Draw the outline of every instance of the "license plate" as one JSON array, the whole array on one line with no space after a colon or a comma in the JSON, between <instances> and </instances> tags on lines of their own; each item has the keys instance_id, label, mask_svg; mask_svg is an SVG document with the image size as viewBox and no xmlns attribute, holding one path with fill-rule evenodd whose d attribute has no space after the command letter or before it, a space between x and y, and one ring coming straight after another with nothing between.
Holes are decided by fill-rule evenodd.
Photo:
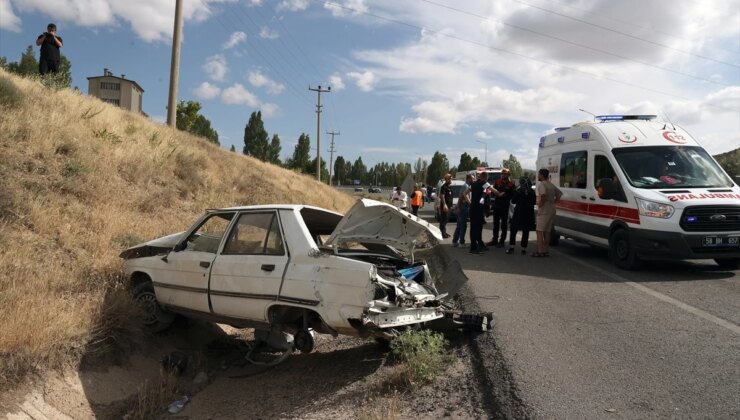
<instances>
[{"instance_id":1,"label":"license plate","mask_svg":"<svg viewBox=\"0 0 740 420\"><path fill-rule=\"evenodd\" d=\"M703 238L702 247L735 247L739 246L740 242L740 237L735 236L731 237L707 236Z\"/></svg>"}]
</instances>

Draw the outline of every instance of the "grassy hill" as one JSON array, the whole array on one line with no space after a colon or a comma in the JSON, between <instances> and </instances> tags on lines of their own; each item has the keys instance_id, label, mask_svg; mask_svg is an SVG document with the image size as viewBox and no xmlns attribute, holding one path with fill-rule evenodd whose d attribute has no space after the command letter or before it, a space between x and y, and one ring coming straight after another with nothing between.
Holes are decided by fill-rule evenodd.
<instances>
[{"instance_id":1,"label":"grassy hill","mask_svg":"<svg viewBox=\"0 0 740 420\"><path fill-rule=\"evenodd\" d=\"M731 151L724 153L716 155L714 157L728 174L733 177L740 176L740 147Z\"/></svg>"},{"instance_id":2,"label":"grassy hill","mask_svg":"<svg viewBox=\"0 0 740 420\"><path fill-rule=\"evenodd\" d=\"M81 94L68 91L55 92L34 81L22 79L0 70L0 317L0 385L7 384L33 370L77 361L83 346L115 338L116 331L132 310L123 288L119 251L133 244L187 228L205 208L266 203L305 203L340 211L348 210L354 199L308 177L235 153L225 151L210 143Z\"/></svg>"}]
</instances>

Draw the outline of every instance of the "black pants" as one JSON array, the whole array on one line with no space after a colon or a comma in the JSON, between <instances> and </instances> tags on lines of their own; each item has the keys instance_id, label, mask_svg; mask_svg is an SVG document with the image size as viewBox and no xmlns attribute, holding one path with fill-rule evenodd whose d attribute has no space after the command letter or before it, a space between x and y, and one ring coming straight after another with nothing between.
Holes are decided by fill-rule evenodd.
<instances>
[{"instance_id":1,"label":"black pants","mask_svg":"<svg viewBox=\"0 0 740 420\"><path fill-rule=\"evenodd\" d=\"M510 233L510 237L509 244L512 247L514 247L516 240L516 236L517 230L514 225L512 225ZM521 245L522 248L526 248L528 243L529 235L529 230L522 230L522 234Z\"/></svg>"},{"instance_id":2,"label":"black pants","mask_svg":"<svg viewBox=\"0 0 740 420\"><path fill-rule=\"evenodd\" d=\"M470 211L470 251L477 251L481 249L484 245L482 238L482 233L484 217L482 208L477 208L473 207Z\"/></svg>"},{"instance_id":3,"label":"black pants","mask_svg":"<svg viewBox=\"0 0 740 420\"><path fill-rule=\"evenodd\" d=\"M418 211L420 206L416 206L412 205L412 214L416 216L417 214L418 216Z\"/></svg>"},{"instance_id":4,"label":"black pants","mask_svg":"<svg viewBox=\"0 0 740 420\"><path fill-rule=\"evenodd\" d=\"M443 236L447 236L446 227L448 223L448 219L449 217L448 213L441 212L441 209L440 212L440 220L439 224L440 226L440 230L443 235Z\"/></svg>"},{"instance_id":5,"label":"black pants","mask_svg":"<svg viewBox=\"0 0 740 420\"><path fill-rule=\"evenodd\" d=\"M505 243L507 234L507 230L509 207L508 205L504 206L497 206L494 208L493 221L493 233L492 242L497 243ZM499 228L501 233L499 239Z\"/></svg>"},{"instance_id":6,"label":"black pants","mask_svg":"<svg viewBox=\"0 0 740 420\"><path fill-rule=\"evenodd\" d=\"M43 75L49 73L57 73L59 68L59 61L55 60L44 59L42 58L39 63L39 73Z\"/></svg>"}]
</instances>

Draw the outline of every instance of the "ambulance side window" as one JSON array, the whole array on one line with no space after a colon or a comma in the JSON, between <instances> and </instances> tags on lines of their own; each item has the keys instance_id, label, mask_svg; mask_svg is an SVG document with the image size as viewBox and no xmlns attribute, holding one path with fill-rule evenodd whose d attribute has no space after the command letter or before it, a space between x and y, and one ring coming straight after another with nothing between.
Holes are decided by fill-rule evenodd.
<instances>
[{"instance_id":1,"label":"ambulance side window","mask_svg":"<svg viewBox=\"0 0 740 420\"><path fill-rule=\"evenodd\" d=\"M599 198L605 199L604 194L604 189L608 188L610 190L608 194L609 198L618 201L627 202L626 196L615 172L607 157L602 155L594 155L594 177L593 184ZM609 185L604 185L608 183Z\"/></svg>"},{"instance_id":2,"label":"ambulance side window","mask_svg":"<svg viewBox=\"0 0 740 420\"><path fill-rule=\"evenodd\" d=\"M560 187L567 188L574 188L585 189L587 184L587 151L578 151L576 152L564 153L561 158L560 175Z\"/></svg>"}]
</instances>

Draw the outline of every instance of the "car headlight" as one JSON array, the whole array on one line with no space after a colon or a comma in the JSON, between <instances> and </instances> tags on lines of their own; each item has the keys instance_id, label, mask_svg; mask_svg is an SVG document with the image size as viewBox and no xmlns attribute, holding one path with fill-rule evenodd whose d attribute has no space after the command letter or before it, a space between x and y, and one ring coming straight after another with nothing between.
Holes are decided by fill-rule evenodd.
<instances>
[{"instance_id":1,"label":"car headlight","mask_svg":"<svg viewBox=\"0 0 740 420\"><path fill-rule=\"evenodd\" d=\"M674 211L674 207L668 204L663 204L636 198L636 200L638 205L639 215L644 216L669 219L673 215Z\"/></svg>"}]
</instances>

